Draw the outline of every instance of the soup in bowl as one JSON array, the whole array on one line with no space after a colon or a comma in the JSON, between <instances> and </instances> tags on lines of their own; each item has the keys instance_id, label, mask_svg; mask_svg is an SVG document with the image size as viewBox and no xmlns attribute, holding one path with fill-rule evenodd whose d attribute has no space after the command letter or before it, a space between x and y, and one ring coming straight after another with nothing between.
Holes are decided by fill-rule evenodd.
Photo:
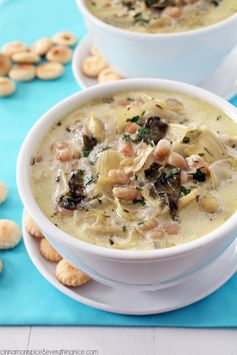
<instances>
[{"instance_id":1,"label":"soup in bowl","mask_svg":"<svg viewBox=\"0 0 237 355\"><path fill-rule=\"evenodd\" d=\"M143 0L121 1L115 0L111 1L105 0L86 0L87 7L95 16L107 24L131 31L149 33L160 33L183 32L189 31L212 25L221 21L231 16L237 12L237 4L235 0Z\"/></svg>"},{"instance_id":2,"label":"soup in bowl","mask_svg":"<svg viewBox=\"0 0 237 355\"><path fill-rule=\"evenodd\" d=\"M123 287L136 287L140 289L151 289L165 287L206 266L222 254L235 238L235 216L237 195L236 109L216 96L203 90L181 83L155 80L137 79L108 84L89 89L75 95L58 104L36 123L26 139L19 156L17 171L18 188L24 204L53 246L72 263L96 279L107 284Z\"/></svg>"},{"instance_id":3,"label":"soup in bowl","mask_svg":"<svg viewBox=\"0 0 237 355\"><path fill-rule=\"evenodd\" d=\"M206 0L186 1L112 1L103 1L77 0L78 6L83 15L94 44L98 47L110 65L125 77L152 77L179 80L191 83L200 83L217 68L234 47L236 43L237 21L237 4L235 0L210 1ZM167 11L178 11L182 12L180 17L168 16Z\"/></svg>"}]
</instances>

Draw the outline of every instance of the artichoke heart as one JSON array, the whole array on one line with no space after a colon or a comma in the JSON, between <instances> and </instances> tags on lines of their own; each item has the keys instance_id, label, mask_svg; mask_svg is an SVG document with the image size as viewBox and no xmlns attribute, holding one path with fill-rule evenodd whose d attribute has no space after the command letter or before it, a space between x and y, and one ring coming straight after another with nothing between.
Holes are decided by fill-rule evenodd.
<instances>
[{"instance_id":1,"label":"artichoke heart","mask_svg":"<svg viewBox=\"0 0 237 355\"><path fill-rule=\"evenodd\" d=\"M226 159L222 160L219 160L209 165L209 171L210 171L212 187L215 189L217 189L220 185L222 181L228 179L232 177L233 173L233 166L230 160L231 159Z\"/></svg>"},{"instance_id":2,"label":"artichoke heart","mask_svg":"<svg viewBox=\"0 0 237 355\"><path fill-rule=\"evenodd\" d=\"M104 140L105 138L105 129L103 124L100 120L96 118L94 114L91 114L90 116L89 125L88 127L93 136L94 137L100 142Z\"/></svg>"},{"instance_id":3,"label":"artichoke heart","mask_svg":"<svg viewBox=\"0 0 237 355\"><path fill-rule=\"evenodd\" d=\"M133 164L130 166L125 167L124 169L126 173L133 172L137 172L144 168L149 157L153 152L154 151L154 147L152 146L148 146L141 149L138 156L133 160Z\"/></svg>"},{"instance_id":4,"label":"artichoke heart","mask_svg":"<svg viewBox=\"0 0 237 355\"><path fill-rule=\"evenodd\" d=\"M118 169L118 168L123 157L118 151L112 149L108 149L108 150L103 151L99 158L98 159L95 166L96 167L96 171L101 175L105 177L107 177L110 170L113 169Z\"/></svg>"},{"instance_id":5,"label":"artichoke heart","mask_svg":"<svg viewBox=\"0 0 237 355\"><path fill-rule=\"evenodd\" d=\"M168 106L166 102L167 101L163 101L156 99L157 100L152 100L144 105L143 106L145 113L145 115L147 118L151 116L157 116L161 118L159 119L165 120L168 122L166 123L175 122L179 122L181 117L178 113L167 108Z\"/></svg>"},{"instance_id":6,"label":"artichoke heart","mask_svg":"<svg viewBox=\"0 0 237 355\"><path fill-rule=\"evenodd\" d=\"M170 123L167 131L166 136L165 138L172 142L175 149L175 143L182 141L183 137L185 136L188 129L188 127L187 127L182 124Z\"/></svg>"},{"instance_id":7,"label":"artichoke heart","mask_svg":"<svg viewBox=\"0 0 237 355\"><path fill-rule=\"evenodd\" d=\"M193 154L198 154L202 153L206 162L211 163L222 159L226 159L228 156L227 150L225 146L219 138L211 131L206 127L200 127L200 128L188 131L187 130L186 136L189 137L190 141L186 148L184 149L184 153L187 157Z\"/></svg>"},{"instance_id":8,"label":"artichoke heart","mask_svg":"<svg viewBox=\"0 0 237 355\"><path fill-rule=\"evenodd\" d=\"M180 198L178 202L178 208L180 209L182 208L193 201L198 195L198 189L193 189L190 193Z\"/></svg>"},{"instance_id":9,"label":"artichoke heart","mask_svg":"<svg viewBox=\"0 0 237 355\"><path fill-rule=\"evenodd\" d=\"M103 176L99 176L94 187L94 192L99 195L105 195L107 197L112 197L112 191L113 185L109 180L109 179Z\"/></svg>"}]
</instances>

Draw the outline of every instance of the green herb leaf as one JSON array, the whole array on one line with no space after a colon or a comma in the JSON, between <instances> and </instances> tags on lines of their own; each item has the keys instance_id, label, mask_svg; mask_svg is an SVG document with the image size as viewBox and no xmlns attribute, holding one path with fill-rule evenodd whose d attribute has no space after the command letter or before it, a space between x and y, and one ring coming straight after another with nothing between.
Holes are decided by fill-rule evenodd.
<instances>
[{"instance_id":1,"label":"green herb leaf","mask_svg":"<svg viewBox=\"0 0 237 355\"><path fill-rule=\"evenodd\" d=\"M137 133L133 140L133 142L139 142L141 141L150 134L150 130L147 128L139 128Z\"/></svg>"},{"instance_id":2,"label":"green herb leaf","mask_svg":"<svg viewBox=\"0 0 237 355\"><path fill-rule=\"evenodd\" d=\"M190 137L186 136L184 137L183 138L182 143L187 144L190 142Z\"/></svg>"},{"instance_id":3,"label":"green herb leaf","mask_svg":"<svg viewBox=\"0 0 237 355\"><path fill-rule=\"evenodd\" d=\"M190 193L191 189L190 188L186 188L183 186L181 186L181 191L180 189L181 193L182 193L186 196L187 195Z\"/></svg>"},{"instance_id":4,"label":"green herb leaf","mask_svg":"<svg viewBox=\"0 0 237 355\"><path fill-rule=\"evenodd\" d=\"M125 232L127 231L127 227L125 225L122 227L122 231Z\"/></svg>"},{"instance_id":5,"label":"green herb leaf","mask_svg":"<svg viewBox=\"0 0 237 355\"><path fill-rule=\"evenodd\" d=\"M130 135L128 135L124 134L122 137L123 140L126 141L131 141L132 140Z\"/></svg>"},{"instance_id":6,"label":"green herb leaf","mask_svg":"<svg viewBox=\"0 0 237 355\"><path fill-rule=\"evenodd\" d=\"M137 115L138 116L131 117L133 118L129 118L125 121L128 122L130 122L135 123L141 126L142 126L144 122L143 121L141 117Z\"/></svg>"},{"instance_id":7,"label":"green herb leaf","mask_svg":"<svg viewBox=\"0 0 237 355\"><path fill-rule=\"evenodd\" d=\"M219 3L223 0L210 0L211 4L212 4L217 7L218 6L221 4Z\"/></svg>"},{"instance_id":8,"label":"green herb leaf","mask_svg":"<svg viewBox=\"0 0 237 355\"><path fill-rule=\"evenodd\" d=\"M132 201L134 205L135 204L139 204L144 206L145 205L145 201L144 197L139 198L141 199L135 199Z\"/></svg>"},{"instance_id":9,"label":"green herb leaf","mask_svg":"<svg viewBox=\"0 0 237 355\"><path fill-rule=\"evenodd\" d=\"M180 174L181 170L180 168L171 168L167 170L165 176L166 179L173 175Z\"/></svg>"},{"instance_id":10,"label":"green herb leaf","mask_svg":"<svg viewBox=\"0 0 237 355\"><path fill-rule=\"evenodd\" d=\"M144 19L142 16L142 13L140 12L138 13L136 13L133 17L133 23L143 22L144 23L149 23L149 20L148 19Z\"/></svg>"},{"instance_id":11,"label":"green herb leaf","mask_svg":"<svg viewBox=\"0 0 237 355\"><path fill-rule=\"evenodd\" d=\"M200 155L198 156L202 157L206 154L201 152L197 154Z\"/></svg>"},{"instance_id":12,"label":"green herb leaf","mask_svg":"<svg viewBox=\"0 0 237 355\"><path fill-rule=\"evenodd\" d=\"M86 180L84 181L86 186L96 182L96 181L95 177L91 175L92 176L88 176L84 179Z\"/></svg>"},{"instance_id":13,"label":"green herb leaf","mask_svg":"<svg viewBox=\"0 0 237 355\"><path fill-rule=\"evenodd\" d=\"M82 176L84 175L85 171L86 170L78 169L77 171L77 175L78 174Z\"/></svg>"},{"instance_id":14,"label":"green herb leaf","mask_svg":"<svg viewBox=\"0 0 237 355\"><path fill-rule=\"evenodd\" d=\"M93 149L83 149L83 153L84 157L88 157L90 154L92 150Z\"/></svg>"},{"instance_id":15,"label":"green herb leaf","mask_svg":"<svg viewBox=\"0 0 237 355\"><path fill-rule=\"evenodd\" d=\"M206 174L199 169L197 169L196 172L191 174L192 175L194 180L201 182L205 182L206 180Z\"/></svg>"},{"instance_id":16,"label":"green herb leaf","mask_svg":"<svg viewBox=\"0 0 237 355\"><path fill-rule=\"evenodd\" d=\"M154 145L154 143L152 139L148 138L147 140L147 144L153 147Z\"/></svg>"}]
</instances>

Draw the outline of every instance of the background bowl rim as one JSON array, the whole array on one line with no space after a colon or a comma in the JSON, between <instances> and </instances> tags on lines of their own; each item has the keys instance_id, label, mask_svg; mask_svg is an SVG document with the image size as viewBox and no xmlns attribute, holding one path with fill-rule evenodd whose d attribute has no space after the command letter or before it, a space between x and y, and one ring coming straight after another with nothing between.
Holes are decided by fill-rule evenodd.
<instances>
[{"instance_id":1,"label":"background bowl rim","mask_svg":"<svg viewBox=\"0 0 237 355\"><path fill-rule=\"evenodd\" d=\"M171 40L180 38L184 40L184 37L191 37L201 35L206 35L210 32L215 32L216 30L220 30L236 21L237 23L237 12L224 19L218 22L211 25L188 31L177 32L169 33L149 33L137 32L128 30L108 24L97 17L91 12L89 10L85 3L85 0L75 0L79 8L86 19L88 18L97 26L105 29L116 34L129 38L151 40L157 39L162 40Z\"/></svg>"}]
</instances>

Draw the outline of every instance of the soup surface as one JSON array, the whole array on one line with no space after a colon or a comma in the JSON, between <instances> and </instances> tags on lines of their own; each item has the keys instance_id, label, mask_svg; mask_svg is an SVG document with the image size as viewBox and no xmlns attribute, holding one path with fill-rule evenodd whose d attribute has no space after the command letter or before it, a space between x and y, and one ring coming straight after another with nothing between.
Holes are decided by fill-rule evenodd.
<instances>
[{"instance_id":1,"label":"soup surface","mask_svg":"<svg viewBox=\"0 0 237 355\"><path fill-rule=\"evenodd\" d=\"M130 0L87 0L86 2L89 9L94 15L103 21L111 25L132 31L154 33L160 33L179 32L192 30L211 25L223 20L237 12L237 0Z\"/></svg>"},{"instance_id":2,"label":"soup surface","mask_svg":"<svg viewBox=\"0 0 237 355\"><path fill-rule=\"evenodd\" d=\"M237 210L237 124L223 112L208 103L180 93L165 91L140 91L121 92L110 97L98 98L81 106L58 121L50 130L37 148L32 158L31 179L34 196L43 213L58 227L69 234L84 241L106 247L120 249L142 249L165 248L184 243L200 237L213 230L223 223Z\"/></svg>"}]
</instances>

